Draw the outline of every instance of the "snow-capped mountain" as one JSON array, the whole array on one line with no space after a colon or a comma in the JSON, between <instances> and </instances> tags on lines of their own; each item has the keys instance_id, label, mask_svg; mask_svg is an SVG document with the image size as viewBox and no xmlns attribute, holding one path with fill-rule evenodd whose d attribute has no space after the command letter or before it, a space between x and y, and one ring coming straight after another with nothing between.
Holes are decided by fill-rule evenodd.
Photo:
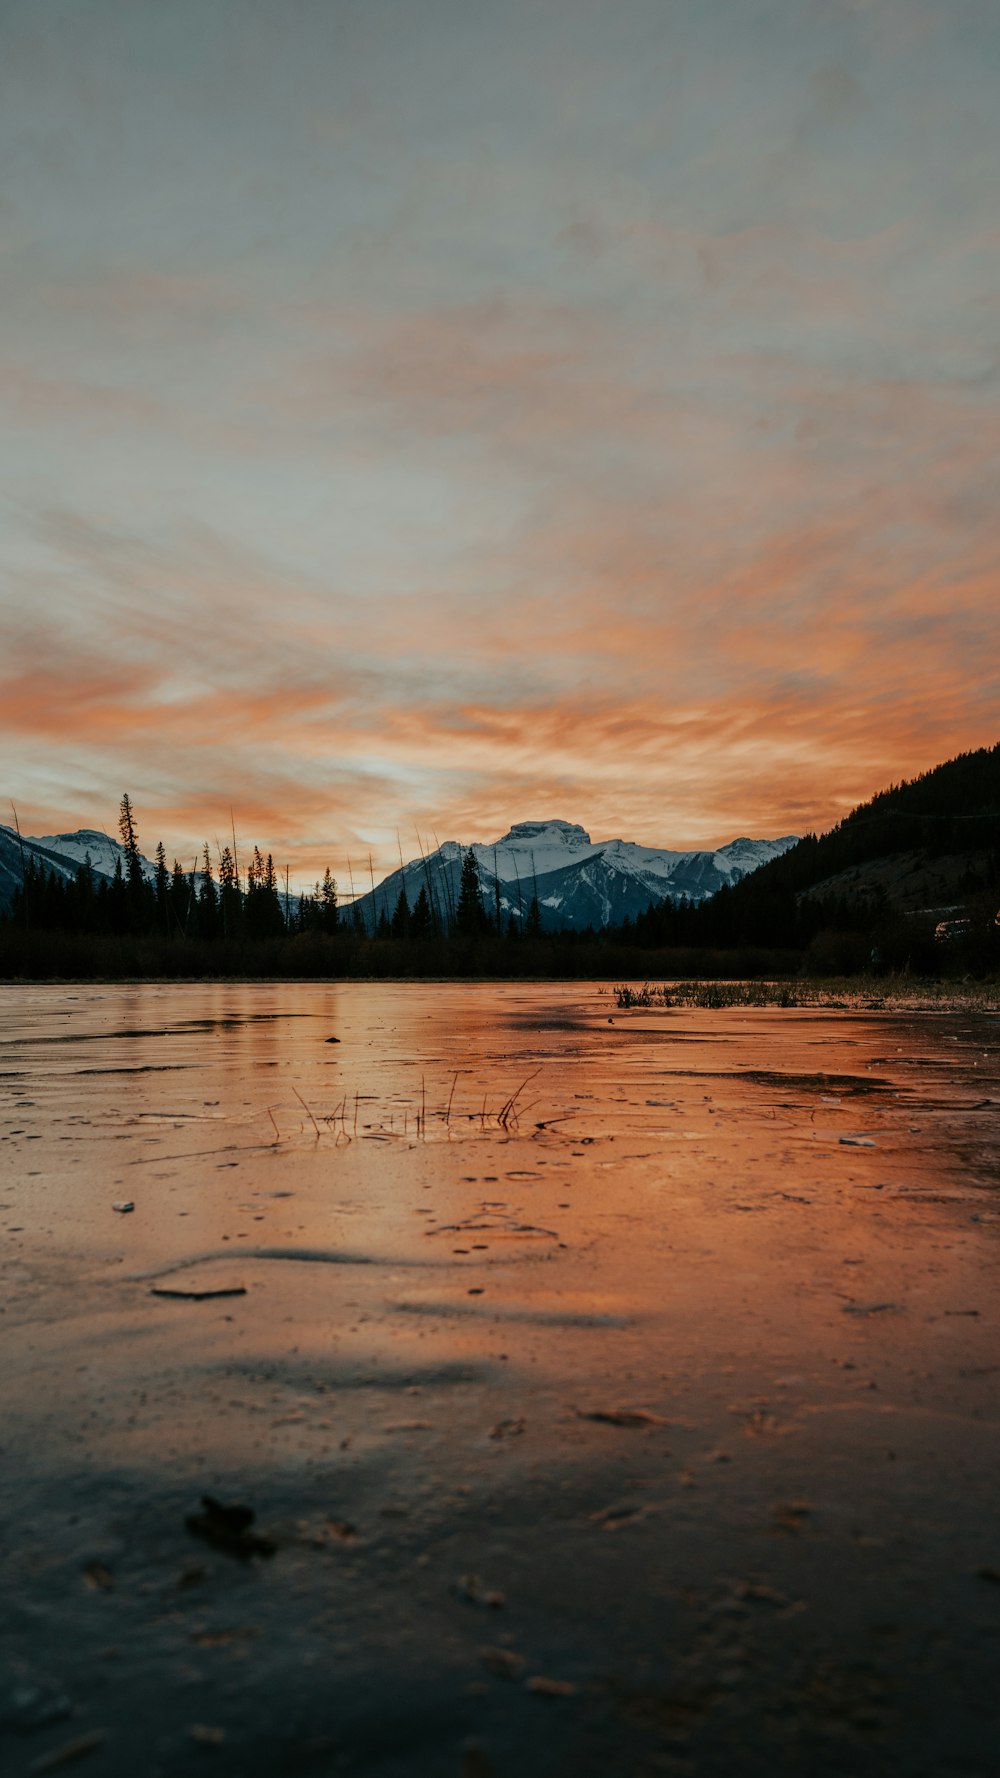
<instances>
[{"instance_id":1,"label":"snow-capped mountain","mask_svg":"<svg viewBox=\"0 0 1000 1778\"><path fill-rule=\"evenodd\" d=\"M91 867L98 875L114 877L117 861L125 871L124 847L101 830L79 830L74 832L32 838L24 842L33 848L56 854L59 858L73 861L74 867L84 863L89 859ZM144 875L151 881L155 875L155 866L140 854Z\"/></svg>"},{"instance_id":2,"label":"snow-capped mountain","mask_svg":"<svg viewBox=\"0 0 1000 1778\"><path fill-rule=\"evenodd\" d=\"M485 909L494 918L498 904L502 919L523 923L535 894L545 929L603 927L644 912L651 902L707 899L725 884L732 884L795 844L795 835L771 840L739 838L714 851L687 852L648 847L619 839L594 842L583 827L560 820L518 823L495 842L473 843ZM448 840L440 848L398 869L354 904L370 932L384 914L391 919L402 888L412 909L423 887L439 926L450 925L458 899L464 845Z\"/></svg>"},{"instance_id":3,"label":"snow-capped mountain","mask_svg":"<svg viewBox=\"0 0 1000 1778\"><path fill-rule=\"evenodd\" d=\"M485 910L495 919L498 906L502 921L523 925L536 893L544 929L603 927L637 915L664 898L702 901L783 852L794 843L794 836L771 840L737 839L714 851L676 851L615 839L595 843L583 827L560 820L519 822L495 842L474 843ZM125 866L122 844L96 829L18 839L14 830L0 824L0 911L7 907L22 879L21 855L64 878L72 878L87 859L97 876L113 877L118 860ZM391 920L402 887L412 909L424 887L438 928L447 931L457 908L464 846L449 840L438 849L397 869L354 904L368 932L374 931L384 913ZM156 868L143 857L143 872L152 880Z\"/></svg>"},{"instance_id":4,"label":"snow-capped mountain","mask_svg":"<svg viewBox=\"0 0 1000 1778\"><path fill-rule=\"evenodd\" d=\"M74 832L47 836L18 836L13 828L0 823L0 911L6 910L23 880L22 859L63 879L74 878L80 865L89 860L95 876L113 878L117 861L121 861L123 873L125 869L124 849L119 842L96 830L78 830ZM152 881L156 869L146 857L141 857L143 872Z\"/></svg>"}]
</instances>

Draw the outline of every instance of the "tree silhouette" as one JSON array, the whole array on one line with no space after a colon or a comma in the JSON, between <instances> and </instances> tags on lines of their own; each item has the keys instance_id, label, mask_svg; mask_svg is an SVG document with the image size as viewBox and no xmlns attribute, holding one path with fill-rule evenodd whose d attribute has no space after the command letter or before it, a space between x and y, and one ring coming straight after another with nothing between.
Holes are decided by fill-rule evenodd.
<instances>
[{"instance_id":1,"label":"tree silhouette","mask_svg":"<svg viewBox=\"0 0 1000 1778\"><path fill-rule=\"evenodd\" d=\"M142 931L149 923L150 903L139 848L133 808L129 797L126 792L121 799L118 827L124 854L124 873L128 914L126 923L127 927L135 931Z\"/></svg>"},{"instance_id":2,"label":"tree silhouette","mask_svg":"<svg viewBox=\"0 0 1000 1778\"><path fill-rule=\"evenodd\" d=\"M247 871L247 890L243 910L244 921L248 936L255 939L263 939L278 936L284 929L284 919L277 890L277 879L272 855L262 856L259 847L255 846L252 859Z\"/></svg>"},{"instance_id":3,"label":"tree silhouette","mask_svg":"<svg viewBox=\"0 0 1000 1778\"><path fill-rule=\"evenodd\" d=\"M391 923L391 930L393 938L404 939L409 936L410 924L410 911L405 889L405 885L401 885Z\"/></svg>"},{"instance_id":4,"label":"tree silhouette","mask_svg":"<svg viewBox=\"0 0 1000 1778\"><path fill-rule=\"evenodd\" d=\"M169 890L169 902L171 915L178 931L186 934L188 930L190 910L193 899L193 892L187 876L179 860L174 858Z\"/></svg>"},{"instance_id":5,"label":"tree silhouette","mask_svg":"<svg viewBox=\"0 0 1000 1778\"><path fill-rule=\"evenodd\" d=\"M214 940L218 935L219 918L218 913L219 903L212 871L211 856L208 844L206 840L203 851L202 880L198 894L198 926L199 936L208 940Z\"/></svg>"},{"instance_id":6,"label":"tree silhouette","mask_svg":"<svg viewBox=\"0 0 1000 1778\"><path fill-rule=\"evenodd\" d=\"M134 814L129 795L124 793L121 800L118 826L125 859L125 872L126 880L131 881L137 872L141 874L140 857L134 819Z\"/></svg>"},{"instance_id":7,"label":"tree silhouette","mask_svg":"<svg viewBox=\"0 0 1000 1778\"><path fill-rule=\"evenodd\" d=\"M221 851L219 865L219 913L223 936L228 942L240 937L243 925L243 898L240 891L235 857L227 843Z\"/></svg>"},{"instance_id":8,"label":"tree silhouette","mask_svg":"<svg viewBox=\"0 0 1000 1778\"><path fill-rule=\"evenodd\" d=\"M421 886L418 896L410 917L410 935L415 941L427 938L433 933L433 921L426 887Z\"/></svg>"},{"instance_id":9,"label":"tree silhouette","mask_svg":"<svg viewBox=\"0 0 1000 1778\"><path fill-rule=\"evenodd\" d=\"M169 899L170 879L167 867L165 850L162 841L158 841L156 849L156 868L154 888L157 925L162 932L168 933L170 928L170 918Z\"/></svg>"},{"instance_id":10,"label":"tree silhouette","mask_svg":"<svg viewBox=\"0 0 1000 1778\"><path fill-rule=\"evenodd\" d=\"M488 931L488 920L483 908L477 862L473 848L469 847L463 856L458 903L455 916L455 930L462 937L477 937Z\"/></svg>"},{"instance_id":11,"label":"tree silhouette","mask_svg":"<svg viewBox=\"0 0 1000 1778\"><path fill-rule=\"evenodd\" d=\"M318 897L320 908L320 924L323 931L333 934L339 927L339 911L336 882L327 866L324 873L322 884L318 886Z\"/></svg>"}]
</instances>

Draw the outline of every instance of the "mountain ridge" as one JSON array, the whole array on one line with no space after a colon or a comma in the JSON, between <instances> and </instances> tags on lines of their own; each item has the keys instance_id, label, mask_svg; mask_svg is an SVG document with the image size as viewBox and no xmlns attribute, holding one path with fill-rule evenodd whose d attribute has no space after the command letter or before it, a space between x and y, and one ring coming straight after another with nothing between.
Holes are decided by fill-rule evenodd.
<instances>
[{"instance_id":1,"label":"mountain ridge","mask_svg":"<svg viewBox=\"0 0 1000 1778\"><path fill-rule=\"evenodd\" d=\"M595 842L581 825L554 818L514 823L498 840L473 842L471 848L453 839L395 870L344 908L354 908L353 918L373 933L383 918L391 920L402 889L411 910L425 888L434 923L444 930L452 924L458 897L463 859L470 848L476 860L486 910L494 917L498 906L502 921L523 927L533 898L537 896L541 927L546 930L601 928L635 916L661 900L701 902L796 844L794 836L760 840L741 836L715 849L685 850L646 846L619 838ZM106 833L91 828L40 836L20 836L0 823L0 910L9 905L22 879L21 856L67 880L88 860L97 877L112 878L118 861L125 868L124 848ZM156 866L140 854L143 874L152 881Z\"/></svg>"},{"instance_id":2,"label":"mountain ridge","mask_svg":"<svg viewBox=\"0 0 1000 1778\"><path fill-rule=\"evenodd\" d=\"M450 840L392 872L353 904L368 931L393 917L402 891L411 910L423 888L434 920L443 927L451 923L458 900L463 859L470 850L475 858L485 912L523 929L533 899L537 897L541 926L546 930L601 928L635 917L660 899L702 901L796 844L795 837L755 840L742 836L718 848L686 851L644 846L618 838L594 842L585 828L556 818L516 823L496 841L462 843Z\"/></svg>"}]
</instances>

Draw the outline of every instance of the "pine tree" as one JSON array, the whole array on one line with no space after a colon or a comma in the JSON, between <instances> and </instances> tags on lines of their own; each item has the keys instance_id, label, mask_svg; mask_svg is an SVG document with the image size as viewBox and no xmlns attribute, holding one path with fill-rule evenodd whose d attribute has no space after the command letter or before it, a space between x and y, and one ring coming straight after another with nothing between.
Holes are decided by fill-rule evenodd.
<instances>
[{"instance_id":1,"label":"pine tree","mask_svg":"<svg viewBox=\"0 0 1000 1778\"><path fill-rule=\"evenodd\" d=\"M328 933L335 933L339 924L339 912L336 883L327 865L322 884L317 886L320 909L320 922L322 930Z\"/></svg>"},{"instance_id":2,"label":"pine tree","mask_svg":"<svg viewBox=\"0 0 1000 1778\"><path fill-rule=\"evenodd\" d=\"M271 853L265 858L255 845L252 859L247 871L247 888L243 911L246 931L251 938L262 939L276 936L284 931L284 920L277 891L277 879Z\"/></svg>"},{"instance_id":3,"label":"pine tree","mask_svg":"<svg viewBox=\"0 0 1000 1778\"><path fill-rule=\"evenodd\" d=\"M213 942L218 937L218 898L212 871L211 857L208 843L205 842L203 852L203 866L201 886L198 895L198 922L199 936Z\"/></svg>"},{"instance_id":4,"label":"pine tree","mask_svg":"<svg viewBox=\"0 0 1000 1778\"><path fill-rule=\"evenodd\" d=\"M141 931L146 927L150 910L146 884L143 872L132 805L126 792L121 799L118 827L124 853L125 867L124 873L129 914L128 925L133 930Z\"/></svg>"},{"instance_id":5,"label":"pine tree","mask_svg":"<svg viewBox=\"0 0 1000 1778\"><path fill-rule=\"evenodd\" d=\"M422 940L428 938L434 930L430 905L425 885L421 886L418 896L410 917L410 936L415 940Z\"/></svg>"},{"instance_id":6,"label":"pine tree","mask_svg":"<svg viewBox=\"0 0 1000 1778\"><path fill-rule=\"evenodd\" d=\"M221 851L219 869L219 908L223 934L227 941L236 940L240 935L243 923L243 898L240 891L233 853L228 844Z\"/></svg>"},{"instance_id":7,"label":"pine tree","mask_svg":"<svg viewBox=\"0 0 1000 1778\"><path fill-rule=\"evenodd\" d=\"M482 935L488 928L488 921L483 908L477 862L473 848L469 847L463 856L459 895L455 918L455 930L463 937L474 937Z\"/></svg>"},{"instance_id":8,"label":"pine tree","mask_svg":"<svg viewBox=\"0 0 1000 1778\"><path fill-rule=\"evenodd\" d=\"M187 933L192 896L187 876L179 860L175 858L172 871L169 892L169 905L171 917L180 932Z\"/></svg>"},{"instance_id":9,"label":"pine tree","mask_svg":"<svg viewBox=\"0 0 1000 1778\"><path fill-rule=\"evenodd\" d=\"M391 932L394 939L404 939L409 936L410 918L410 911L405 888L402 884L397 900L391 923Z\"/></svg>"},{"instance_id":10,"label":"pine tree","mask_svg":"<svg viewBox=\"0 0 1000 1778\"><path fill-rule=\"evenodd\" d=\"M264 860L263 870L258 883L259 910L258 925L261 938L272 938L280 936L285 930L285 919L278 891L277 874L272 855L269 851Z\"/></svg>"},{"instance_id":11,"label":"pine tree","mask_svg":"<svg viewBox=\"0 0 1000 1778\"><path fill-rule=\"evenodd\" d=\"M158 841L156 849L156 866L154 890L158 926L163 933L168 933L170 928L169 891L170 879L167 867L165 850L162 841Z\"/></svg>"},{"instance_id":12,"label":"pine tree","mask_svg":"<svg viewBox=\"0 0 1000 1778\"><path fill-rule=\"evenodd\" d=\"M134 815L129 796L126 792L121 799L118 827L125 860L125 878L130 882L137 872L141 874L140 857L134 820Z\"/></svg>"}]
</instances>

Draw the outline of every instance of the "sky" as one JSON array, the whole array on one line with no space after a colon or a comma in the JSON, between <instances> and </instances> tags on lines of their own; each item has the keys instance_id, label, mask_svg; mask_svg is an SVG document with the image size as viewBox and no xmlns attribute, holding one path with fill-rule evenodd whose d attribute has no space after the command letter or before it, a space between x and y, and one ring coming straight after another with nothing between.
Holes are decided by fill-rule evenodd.
<instances>
[{"instance_id":1,"label":"sky","mask_svg":"<svg viewBox=\"0 0 1000 1778\"><path fill-rule=\"evenodd\" d=\"M143 847L187 857L230 825L304 882L369 850L384 871L426 838L495 839L517 820L561 817L604 836L676 848L826 829L866 795L1000 736L1000 13L995 0L283 0L0 0L0 789L28 833L114 825L122 791L131 794Z\"/></svg>"}]
</instances>

